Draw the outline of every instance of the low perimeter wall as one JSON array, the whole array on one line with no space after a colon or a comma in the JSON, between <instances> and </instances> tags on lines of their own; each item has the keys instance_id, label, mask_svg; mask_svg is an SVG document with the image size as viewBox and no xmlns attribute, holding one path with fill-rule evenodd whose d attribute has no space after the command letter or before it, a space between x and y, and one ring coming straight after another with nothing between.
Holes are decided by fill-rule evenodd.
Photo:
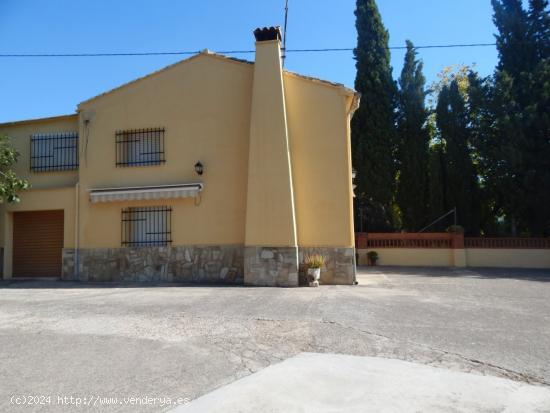
<instances>
[{"instance_id":1,"label":"low perimeter wall","mask_svg":"<svg viewBox=\"0 0 550 413\"><path fill-rule=\"evenodd\" d=\"M550 249L480 249L468 248L466 251L466 257L467 265L473 267L497 267L520 268L546 268L550 269Z\"/></svg>"},{"instance_id":2,"label":"low perimeter wall","mask_svg":"<svg viewBox=\"0 0 550 413\"><path fill-rule=\"evenodd\" d=\"M550 268L550 238L499 238L465 237L461 234L438 233L422 234L408 234L358 233L356 237L356 250L359 265L368 265L367 252L376 251L380 257L376 265L387 266L441 266L474 267L536 268Z\"/></svg>"},{"instance_id":3,"label":"low perimeter wall","mask_svg":"<svg viewBox=\"0 0 550 413\"><path fill-rule=\"evenodd\" d=\"M379 258L377 265L400 266L436 266L440 267L451 266L455 266L453 250L449 249L420 249L398 248L386 248L382 249L357 249L359 265L365 266L368 265L367 254L370 251L377 251Z\"/></svg>"}]
</instances>

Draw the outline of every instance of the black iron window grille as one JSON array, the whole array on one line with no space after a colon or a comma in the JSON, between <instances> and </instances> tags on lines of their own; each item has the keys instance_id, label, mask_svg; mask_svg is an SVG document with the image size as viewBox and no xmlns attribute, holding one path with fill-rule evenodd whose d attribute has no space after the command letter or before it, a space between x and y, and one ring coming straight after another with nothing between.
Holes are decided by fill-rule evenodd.
<instances>
[{"instance_id":1,"label":"black iron window grille","mask_svg":"<svg viewBox=\"0 0 550 413\"><path fill-rule=\"evenodd\" d=\"M121 236L121 243L123 247L156 246L165 246L171 244L171 208L166 206L154 206L152 207L131 207L122 209Z\"/></svg>"},{"instance_id":2,"label":"black iron window grille","mask_svg":"<svg viewBox=\"0 0 550 413\"><path fill-rule=\"evenodd\" d=\"M30 146L30 170L34 172L57 171L61 171L78 169L79 162L78 151L78 133L74 132L64 132L60 133L53 133L35 134L31 135Z\"/></svg>"},{"instance_id":3,"label":"black iron window grille","mask_svg":"<svg viewBox=\"0 0 550 413\"><path fill-rule=\"evenodd\" d=\"M121 131L116 131L116 165L124 167L127 166L135 166L158 165L165 162L164 141L165 128L149 128L147 129L141 129Z\"/></svg>"}]
</instances>

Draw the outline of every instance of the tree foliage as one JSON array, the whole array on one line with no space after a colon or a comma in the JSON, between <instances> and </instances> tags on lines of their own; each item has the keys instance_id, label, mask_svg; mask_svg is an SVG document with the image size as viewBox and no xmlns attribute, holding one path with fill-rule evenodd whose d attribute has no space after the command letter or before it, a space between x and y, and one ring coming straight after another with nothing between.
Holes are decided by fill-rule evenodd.
<instances>
[{"instance_id":1,"label":"tree foliage","mask_svg":"<svg viewBox=\"0 0 550 413\"><path fill-rule=\"evenodd\" d=\"M416 53L412 41L407 41L407 51L404 64L399 81L398 114L398 131L399 143L398 156L399 168L396 198L401 214L402 227L406 230L413 231L421 229L427 222L429 218L429 197L428 178L429 156L429 134L427 128L428 111L425 106L426 95L425 84L425 78L422 71L424 65L416 59Z\"/></svg>"},{"instance_id":2,"label":"tree foliage","mask_svg":"<svg viewBox=\"0 0 550 413\"><path fill-rule=\"evenodd\" d=\"M357 173L356 182L356 196L363 199L376 211L381 211L379 219L368 230L378 230L391 227L393 223L393 210L396 167L395 160L397 141L396 137L395 116L396 85L393 79L388 46L389 35L383 24L375 0L357 0L357 7L355 12L358 37L356 50L354 50L357 72L355 87L362 95L361 103L352 120L352 139L353 163Z\"/></svg>"},{"instance_id":3,"label":"tree foliage","mask_svg":"<svg viewBox=\"0 0 550 413\"><path fill-rule=\"evenodd\" d=\"M468 108L464 98L460 92L458 82L454 79L449 86L443 86L439 94L436 110L436 121L440 140L444 149L445 178L444 185L445 197L444 212L456 207L459 222L468 233L479 233L479 201L477 173L473 163L471 150L472 134Z\"/></svg>"},{"instance_id":4,"label":"tree foliage","mask_svg":"<svg viewBox=\"0 0 550 413\"><path fill-rule=\"evenodd\" d=\"M493 130L487 130L487 137L494 140L494 144L486 144L486 157L494 166L483 172L498 201L503 214L510 223L512 232L536 235L550 235L550 146L550 61L549 44L550 21L547 0L530 0L528 10L524 9L520 0L493 0L494 20L498 33L496 37L499 54L499 63L495 75L493 92L489 102L494 115Z\"/></svg>"},{"instance_id":5,"label":"tree foliage","mask_svg":"<svg viewBox=\"0 0 550 413\"><path fill-rule=\"evenodd\" d=\"M0 198L1 202L5 202L12 203L19 202L18 192L22 190L26 189L30 186L27 181L17 177L12 168L17 161L19 154L12 146L9 138L4 135L0 135Z\"/></svg>"},{"instance_id":6,"label":"tree foliage","mask_svg":"<svg viewBox=\"0 0 550 413\"><path fill-rule=\"evenodd\" d=\"M357 70L356 89L363 94L362 103L352 122L352 145L354 166L358 172L356 204L367 214L368 230L401 229L413 231L457 206L458 222L470 233L550 236L550 90L550 23L549 0L529 0L527 8L523 0L492 0L499 62L492 77L482 78L471 67L454 65L444 69L435 83L431 85L427 109L424 103L426 95L421 63L417 59L413 44L407 41L407 52L397 95L389 61L388 37L374 0L357 0L357 16L358 44L355 54Z\"/></svg>"}]
</instances>

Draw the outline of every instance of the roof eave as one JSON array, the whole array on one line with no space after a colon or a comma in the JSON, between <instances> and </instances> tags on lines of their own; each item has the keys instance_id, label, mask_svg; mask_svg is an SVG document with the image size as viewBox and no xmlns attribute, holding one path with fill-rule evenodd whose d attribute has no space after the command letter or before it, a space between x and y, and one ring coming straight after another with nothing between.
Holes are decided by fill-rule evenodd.
<instances>
[{"instance_id":1,"label":"roof eave","mask_svg":"<svg viewBox=\"0 0 550 413\"><path fill-rule=\"evenodd\" d=\"M16 121L12 121L0 123L0 127L9 126L16 126L26 124L49 122L60 120L73 118L78 116L78 113L73 114L59 115L55 116L40 118L25 119Z\"/></svg>"}]
</instances>

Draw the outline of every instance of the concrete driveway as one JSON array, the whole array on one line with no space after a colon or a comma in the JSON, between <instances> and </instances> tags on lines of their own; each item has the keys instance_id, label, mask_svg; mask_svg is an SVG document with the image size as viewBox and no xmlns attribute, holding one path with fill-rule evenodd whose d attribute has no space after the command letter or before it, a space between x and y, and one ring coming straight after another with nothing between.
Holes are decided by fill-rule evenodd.
<instances>
[{"instance_id":1,"label":"concrete driveway","mask_svg":"<svg viewBox=\"0 0 550 413\"><path fill-rule=\"evenodd\" d=\"M55 282L14 282L0 284L0 411L74 411L76 403L101 407L105 411L163 411L302 352L331 353L392 358L465 372L472 372L550 386L550 271L377 268L361 270L358 286L332 286L292 289L228 287L138 286L97 285Z\"/></svg>"}]
</instances>

